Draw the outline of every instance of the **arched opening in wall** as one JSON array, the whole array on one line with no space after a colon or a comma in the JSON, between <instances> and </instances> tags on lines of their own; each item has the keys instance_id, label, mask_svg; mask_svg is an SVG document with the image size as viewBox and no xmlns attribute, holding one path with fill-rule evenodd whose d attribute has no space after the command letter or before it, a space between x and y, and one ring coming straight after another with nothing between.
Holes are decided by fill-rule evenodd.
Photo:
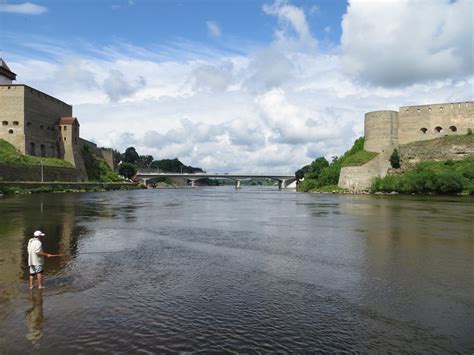
<instances>
[{"instance_id":1,"label":"arched opening in wall","mask_svg":"<svg viewBox=\"0 0 474 355\"><path fill-rule=\"evenodd\" d=\"M35 143L31 142L30 145L30 155L34 156L36 155L35 148Z\"/></svg>"},{"instance_id":2,"label":"arched opening in wall","mask_svg":"<svg viewBox=\"0 0 474 355\"><path fill-rule=\"evenodd\" d=\"M423 134L427 134L425 133L429 130L426 128L421 128L420 130Z\"/></svg>"},{"instance_id":3,"label":"arched opening in wall","mask_svg":"<svg viewBox=\"0 0 474 355\"><path fill-rule=\"evenodd\" d=\"M457 131L457 127L453 126L451 126L449 127L450 131L455 132Z\"/></svg>"},{"instance_id":4,"label":"arched opening in wall","mask_svg":"<svg viewBox=\"0 0 474 355\"><path fill-rule=\"evenodd\" d=\"M46 145L42 144L40 146L40 151L41 157L45 157L46 155L46 151L45 146Z\"/></svg>"},{"instance_id":5,"label":"arched opening in wall","mask_svg":"<svg viewBox=\"0 0 474 355\"><path fill-rule=\"evenodd\" d=\"M438 126L436 127L435 128L435 132L440 133L443 131L442 127Z\"/></svg>"},{"instance_id":6,"label":"arched opening in wall","mask_svg":"<svg viewBox=\"0 0 474 355\"><path fill-rule=\"evenodd\" d=\"M9 134L13 134L14 133L12 129L11 128L8 132Z\"/></svg>"}]
</instances>

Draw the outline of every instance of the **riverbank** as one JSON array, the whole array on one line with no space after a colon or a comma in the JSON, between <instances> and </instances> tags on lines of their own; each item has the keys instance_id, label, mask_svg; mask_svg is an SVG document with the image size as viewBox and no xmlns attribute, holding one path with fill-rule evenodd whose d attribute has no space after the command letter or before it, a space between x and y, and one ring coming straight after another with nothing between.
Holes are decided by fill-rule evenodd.
<instances>
[{"instance_id":1,"label":"riverbank","mask_svg":"<svg viewBox=\"0 0 474 355\"><path fill-rule=\"evenodd\" d=\"M42 182L2 181L0 184L0 195L25 194L52 192L76 192L99 191L122 190L131 190L141 188L137 183L112 183L90 182Z\"/></svg>"}]
</instances>

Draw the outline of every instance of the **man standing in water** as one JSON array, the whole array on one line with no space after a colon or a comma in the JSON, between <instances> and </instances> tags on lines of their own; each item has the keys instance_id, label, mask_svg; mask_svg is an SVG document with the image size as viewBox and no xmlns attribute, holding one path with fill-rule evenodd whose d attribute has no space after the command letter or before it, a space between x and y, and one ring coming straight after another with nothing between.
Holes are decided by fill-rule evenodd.
<instances>
[{"instance_id":1,"label":"man standing in water","mask_svg":"<svg viewBox=\"0 0 474 355\"><path fill-rule=\"evenodd\" d=\"M44 289L42 282L43 277L42 277L44 261L44 256L48 257L60 256L58 255L50 254L43 251L42 247L42 243L39 238L46 235L40 231L34 231L34 237L29 240L27 249L28 253L29 279L29 288L32 289L34 288L34 279L36 275L38 282L38 289Z\"/></svg>"}]
</instances>

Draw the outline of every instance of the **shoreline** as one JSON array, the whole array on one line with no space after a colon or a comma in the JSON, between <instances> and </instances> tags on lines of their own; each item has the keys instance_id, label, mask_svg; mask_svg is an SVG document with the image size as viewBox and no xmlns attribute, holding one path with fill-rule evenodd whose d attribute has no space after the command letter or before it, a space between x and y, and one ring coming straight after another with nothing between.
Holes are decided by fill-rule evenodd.
<instances>
[{"instance_id":1,"label":"shoreline","mask_svg":"<svg viewBox=\"0 0 474 355\"><path fill-rule=\"evenodd\" d=\"M107 191L140 189L139 185L135 183L115 182L60 182L56 181L52 182L36 182L32 181L28 182L22 181L0 181L0 196L39 193L54 193L77 192L88 192Z\"/></svg>"}]
</instances>

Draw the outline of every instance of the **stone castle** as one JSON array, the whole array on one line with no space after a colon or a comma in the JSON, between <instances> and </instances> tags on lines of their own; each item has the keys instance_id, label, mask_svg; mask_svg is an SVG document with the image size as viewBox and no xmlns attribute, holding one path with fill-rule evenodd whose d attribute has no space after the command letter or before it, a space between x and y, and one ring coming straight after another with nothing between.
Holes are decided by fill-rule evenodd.
<instances>
[{"instance_id":1,"label":"stone castle","mask_svg":"<svg viewBox=\"0 0 474 355\"><path fill-rule=\"evenodd\" d=\"M343 188L354 190L364 190L369 187L372 179L377 176L385 176L391 166L389 158L395 148L399 148L411 143L439 138L448 135L466 135L469 129L474 129L474 101L467 102L460 102L400 107L399 111L373 111L365 114L364 129L365 142L363 150L379 153L377 157L362 166L342 168L338 185Z\"/></svg>"},{"instance_id":2,"label":"stone castle","mask_svg":"<svg viewBox=\"0 0 474 355\"><path fill-rule=\"evenodd\" d=\"M112 149L99 149L96 144L81 138L79 131L80 127L79 122L73 115L73 110L72 106L56 98L23 84L12 84L16 78L16 74L12 72L4 61L0 57L0 137L13 145L20 153L35 156L61 158L71 163L78 171L78 181L87 181L87 175L81 151L86 145L93 152L103 157L109 166L113 167Z\"/></svg>"}]
</instances>

